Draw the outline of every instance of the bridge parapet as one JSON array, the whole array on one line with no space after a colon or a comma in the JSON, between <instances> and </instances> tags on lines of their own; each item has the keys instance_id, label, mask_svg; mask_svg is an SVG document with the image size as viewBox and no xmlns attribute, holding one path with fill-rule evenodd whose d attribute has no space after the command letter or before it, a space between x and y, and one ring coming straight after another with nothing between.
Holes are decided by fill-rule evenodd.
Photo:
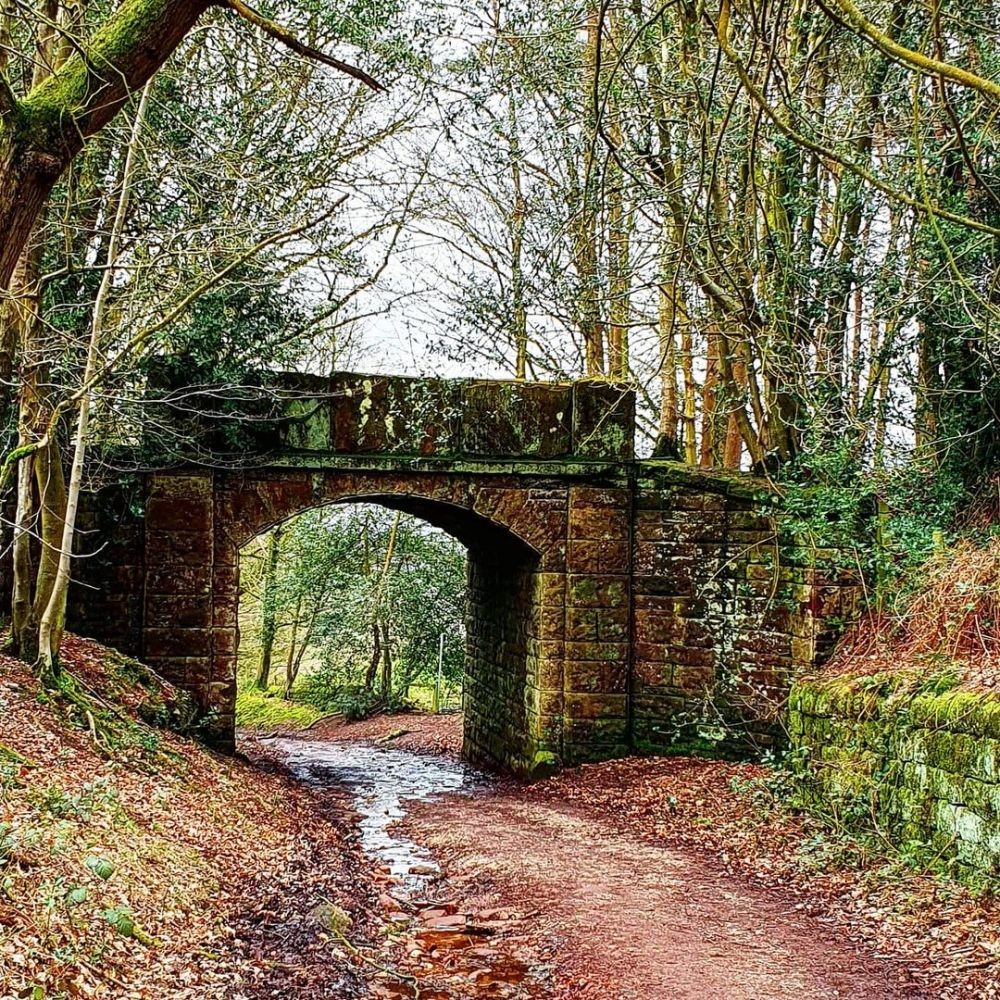
<instances>
[{"instance_id":1,"label":"bridge parapet","mask_svg":"<svg viewBox=\"0 0 1000 1000\"><path fill-rule=\"evenodd\" d=\"M191 376L175 372L157 372L151 380L145 414L148 434L144 449L146 467L175 466L178 459L219 467L256 466L329 458L341 460L374 456L392 461L420 459L442 462L559 462L624 466L634 459L635 393L624 386L603 382L535 382L426 378L348 373L318 376L295 373L250 373L243 384L191 384ZM180 442L191 454L176 453Z\"/></svg>"},{"instance_id":2,"label":"bridge parapet","mask_svg":"<svg viewBox=\"0 0 1000 1000\"><path fill-rule=\"evenodd\" d=\"M634 457L635 392L619 385L591 382L542 383L437 379L340 373L327 377L280 375L276 388L282 402L281 445L292 452L325 452L343 455L372 454L448 459L516 459L627 462Z\"/></svg>"}]
</instances>

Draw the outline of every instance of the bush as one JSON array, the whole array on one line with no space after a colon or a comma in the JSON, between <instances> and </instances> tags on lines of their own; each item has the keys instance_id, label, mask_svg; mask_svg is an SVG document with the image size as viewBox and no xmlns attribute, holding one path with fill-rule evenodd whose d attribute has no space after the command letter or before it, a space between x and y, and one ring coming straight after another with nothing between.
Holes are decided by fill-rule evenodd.
<instances>
[{"instance_id":1,"label":"bush","mask_svg":"<svg viewBox=\"0 0 1000 1000\"><path fill-rule=\"evenodd\" d=\"M321 671L304 679L295 694L296 700L306 703L326 713L341 713L347 720L355 721L369 717L378 710L393 712L410 707L398 693L385 698L379 693L361 686L339 683L331 672Z\"/></svg>"}]
</instances>

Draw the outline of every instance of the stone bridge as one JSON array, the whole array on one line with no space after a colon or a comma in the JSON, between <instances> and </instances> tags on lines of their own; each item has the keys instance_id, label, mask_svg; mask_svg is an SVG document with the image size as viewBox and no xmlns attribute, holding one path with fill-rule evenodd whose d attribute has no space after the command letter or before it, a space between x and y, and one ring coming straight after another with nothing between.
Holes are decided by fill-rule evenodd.
<instances>
[{"instance_id":1,"label":"stone bridge","mask_svg":"<svg viewBox=\"0 0 1000 1000\"><path fill-rule=\"evenodd\" d=\"M468 548L468 642L464 701L466 754L477 761L533 775L552 767L695 740L774 739L790 677L822 654L829 638L826 620L851 614L856 589L818 569L816 554L780 541L773 503L755 480L706 475L672 462L634 459L634 395L623 387L596 382L552 383L412 379L348 374L324 378L281 376L266 390L269 404L244 455L204 467L188 463L143 474L138 506L110 487L89 503L90 550L96 534L108 540L97 557L79 562L82 583L71 602L71 626L137 654L196 697L208 736L220 749L233 749L238 642L239 549L257 534L298 513L329 503L371 502L415 515L452 534ZM176 420L183 408L166 401Z\"/></svg>"}]
</instances>

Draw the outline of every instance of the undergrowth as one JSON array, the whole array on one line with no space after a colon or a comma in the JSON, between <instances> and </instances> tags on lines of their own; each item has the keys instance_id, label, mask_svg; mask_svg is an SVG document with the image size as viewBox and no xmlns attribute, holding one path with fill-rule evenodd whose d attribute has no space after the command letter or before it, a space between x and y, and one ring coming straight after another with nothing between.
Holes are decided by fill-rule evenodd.
<instances>
[{"instance_id":1,"label":"undergrowth","mask_svg":"<svg viewBox=\"0 0 1000 1000\"><path fill-rule=\"evenodd\" d=\"M967 865L926 841L899 839L878 822L871 793L879 779L873 777L866 790L831 794L829 789L818 799L802 776L810 764L810 748L801 747L769 755L763 762L767 769L761 776L731 778L730 789L748 804L753 821L765 824L795 817L805 820L808 834L796 845L795 864L806 873L821 874L833 871L853 872L868 891L887 884L930 878L937 881L939 891L946 893L967 890L977 899L994 899L998 889L996 877Z\"/></svg>"},{"instance_id":2,"label":"undergrowth","mask_svg":"<svg viewBox=\"0 0 1000 1000\"><path fill-rule=\"evenodd\" d=\"M327 713L321 709L309 704L284 699L279 689L274 689L264 692L251 684L238 689L236 707L236 720L239 727L254 729L274 729L278 728L299 729L307 727Z\"/></svg>"}]
</instances>

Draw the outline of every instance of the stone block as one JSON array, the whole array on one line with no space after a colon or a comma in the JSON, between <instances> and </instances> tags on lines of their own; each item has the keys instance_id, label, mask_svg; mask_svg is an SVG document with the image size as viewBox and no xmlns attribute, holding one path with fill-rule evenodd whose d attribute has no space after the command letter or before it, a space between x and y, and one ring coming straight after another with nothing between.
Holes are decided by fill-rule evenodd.
<instances>
[{"instance_id":1,"label":"stone block","mask_svg":"<svg viewBox=\"0 0 1000 1000\"><path fill-rule=\"evenodd\" d=\"M562 657L554 657L552 658L534 659L534 668L530 673L534 676L536 685L543 689L562 689L564 681L564 661Z\"/></svg>"},{"instance_id":2,"label":"stone block","mask_svg":"<svg viewBox=\"0 0 1000 1000\"><path fill-rule=\"evenodd\" d=\"M570 607L566 612L566 638L575 642L626 642L629 636L629 620L628 609L624 607L614 608Z\"/></svg>"},{"instance_id":3,"label":"stone block","mask_svg":"<svg viewBox=\"0 0 1000 1000\"><path fill-rule=\"evenodd\" d=\"M207 656L170 656L158 657L145 652L142 658L168 681L192 693L202 685L208 683L211 673L211 659Z\"/></svg>"},{"instance_id":4,"label":"stone block","mask_svg":"<svg viewBox=\"0 0 1000 1000\"><path fill-rule=\"evenodd\" d=\"M209 594L212 589L212 575L210 566L188 566L158 565L153 563L147 571L145 585L147 598L152 594L190 595L197 594Z\"/></svg>"},{"instance_id":5,"label":"stone block","mask_svg":"<svg viewBox=\"0 0 1000 1000\"><path fill-rule=\"evenodd\" d=\"M569 536L571 540L588 540L599 541L628 540L630 536L629 516L627 509L611 507L591 507L576 505L569 510Z\"/></svg>"},{"instance_id":6,"label":"stone block","mask_svg":"<svg viewBox=\"0 0 1000 1000\"><path fill-rule=\"evenodd\" d=\"M671 684L676 690L693 694L703 694L711 689L715 681L714 671L710 665L702 666L696 666L684 664L674 665L671 677Z\"/></svg>"},{"instance_id":7,"label":"stone block","mask_svg":"<svg viewBox=\"0 0 1000 1000\"><path fill-rule=\"evenodd\" d=\"M630 551L627 541L623 539L601 541L581 540L570 540L567 558L567 570L571 573L620 574L629 573Z\"/></svg>"},{"instance_id":8,"label":"stone block","mask_svg":"<svg viewBox=\"0 0 1000 1000\"><path fill-rule=\"evenodd\" d=\"M672 663L659 659L646 660L637 658L633 664L634 679L638 684L646 686L670 686L673 667Z\"/></svg>"},{"instance_id":9,"label":"stone block","mask_svg":"<svg viewBox=\"0 0 1000 1000\"><path fill-rule=\"evenodd\" d=\"M603 719L624 719L627 714L627 698L625 694L614 695L610 694L589 694L567 693L565 697L565 714L568 719L596 720Z\"/></svg>"},{"instance_id":10,"label":"stone block","mask_svg":"<svg viewBox=\"0 0 1000 1000\"><path fill-rule=\"evenodd\" d=\"M147 627L159 627L169 629L207 628L213 624L212 615L212 604L207 594L200 595L190 594L163 594L149 593L145 601L145 619Z\"/></svg>"},{"instance_id":11,"label":"stone block","mask_svg":"<svg viewBox=\"0 0 1000 1000\"><path fill-rule=\"evenodd\" d=\"M529 634L538 639L553 641L562 641L566 636L566 618L564 609L560 607L537 607L534 613L532 625L529 630Z\"/></svg>"},{"instance_id":12,"label":"stone block","mask_svg":"<svg viewBox=\"0 0 1000 1000\"><path fill-rule=\"evenodd\" d=\"M580 642L566 641L565 646L565 654L567 661L588 661L628 665L629 648L627 643L600 642Z\"/></svg>"},{"instance_id":13,"label":"stone block","mask_svg":"<svg viewBox=\"0 0 1000 1000\"><path fill-rule=\"evenodd\" d=\"M143 640L144 644L144 655L151 660L159 661L170 658L183 658L206 657L212 653L212 630L205 628L148 628L144 630Z\"/></svg>"},{"instance_id":14,"label":"stone block","mask_svg":"<svg viewBox=\"0 0 1000 1000\"><path fill-rule=\"evenodd\" d=\"M339 374L330 378L330 447L336 452L355 454L393 454L427 456L454 456L460 451L464 383L458 381L384 376L363 376L352 374Z\"/></svg>"},{"instance_id":15,"label":"stone block","mask_svg":"<svg viewBox=\"0 0 1000 1000\"><path fill-rule=\"evenodd\" d=\"M146 519L147 529L150 533L183 531L184 532L199 532L209 536L213 527L213 505L211 499L198 497L190 498L156 495L147 500Z\"/></svg>"},{"instance_id":16,"label":"stone block","mask_svg":"<svg viewBox=\"0 0 1000 1000\"><path fill-rule=\"evenodd\" d=\"M531 712L537 715L548 715L553 716L559 714L563 711L563 692L558 690L547 690L529 687L525 691L525 707Z\"/></svg>"},{"instance_id":17,"label":"stone block","mask_svg":"<svg viewBox=\"0 0 1000 1000\"><path fill-rule=\"evenodd\" d=\"M573 391L572 451L576 457L608 461L630 461L634 455L635 415L635 392L623 385L589 381L574 383Z\"/></svg>"},{"instance_id":18,"label":"stone block","mask_svg":"<svg viewBox=\"0 0 1000 1000\"><path fill-rule=\"evenodd\" d=\"M565 607L567 579L563 573L542 572L533 575L533 601L543 607Z\"/></svg>"},{"instance_id":19,"label":"stone block","mask_svg":"<svg viewBox=\"0 0 1000 1000\"><path fill-rule=\"evenodd\" d=\"M169 531L151 530L147 533L146 550L152 562L179 563L196 566L211 566L214 561L214 540L211 532L178 529Z\"/></svg>"},{"instance_id":20,"label":"stone block","mask_svg":"<svg viewBox=\"0 0 1000 1000\"><path fill-rule=\"evenodd\" d=\"M568 661L566 666L565 681L565 691L573 693L608 694L625 694L628 689L628 670L626 662L594 662Z\"/></svg>"},{"instance_id":21,"label":"stone block","mask_svg":"<svg viewBox=\"0 0 1000 1000\"><path fill-rule=\"evenodd\" d=\"M625 606L628 600L628 578L619 576L570 575L568 579L568 604L577 607L598 607L609 608Z\"/></svg>"},{"instance_id":22,"label":"stone block","mask_svg":"<svg viewBox=\"0 0 1000 1000\"><path fill-rule=\"evenodd\" d=\"M462 452L470 456L551 458L565 457L571 454L572 386L544 383L484 381L470 383L465 386L462 397L463 420L462 429Z\"/></svg>"},{"instance_id":23,"label":"stone block","mask_svg":"<svg viewBox=\"0 0 1000 1000\"><path fill-rule=\"evenodd\" d=\"M590 509L628 510L630 506L630 496L628 490L617 487L595 486L572 486L569 493L570 514L572 518L575 512Z\"/></svg>"}]
</instances>

